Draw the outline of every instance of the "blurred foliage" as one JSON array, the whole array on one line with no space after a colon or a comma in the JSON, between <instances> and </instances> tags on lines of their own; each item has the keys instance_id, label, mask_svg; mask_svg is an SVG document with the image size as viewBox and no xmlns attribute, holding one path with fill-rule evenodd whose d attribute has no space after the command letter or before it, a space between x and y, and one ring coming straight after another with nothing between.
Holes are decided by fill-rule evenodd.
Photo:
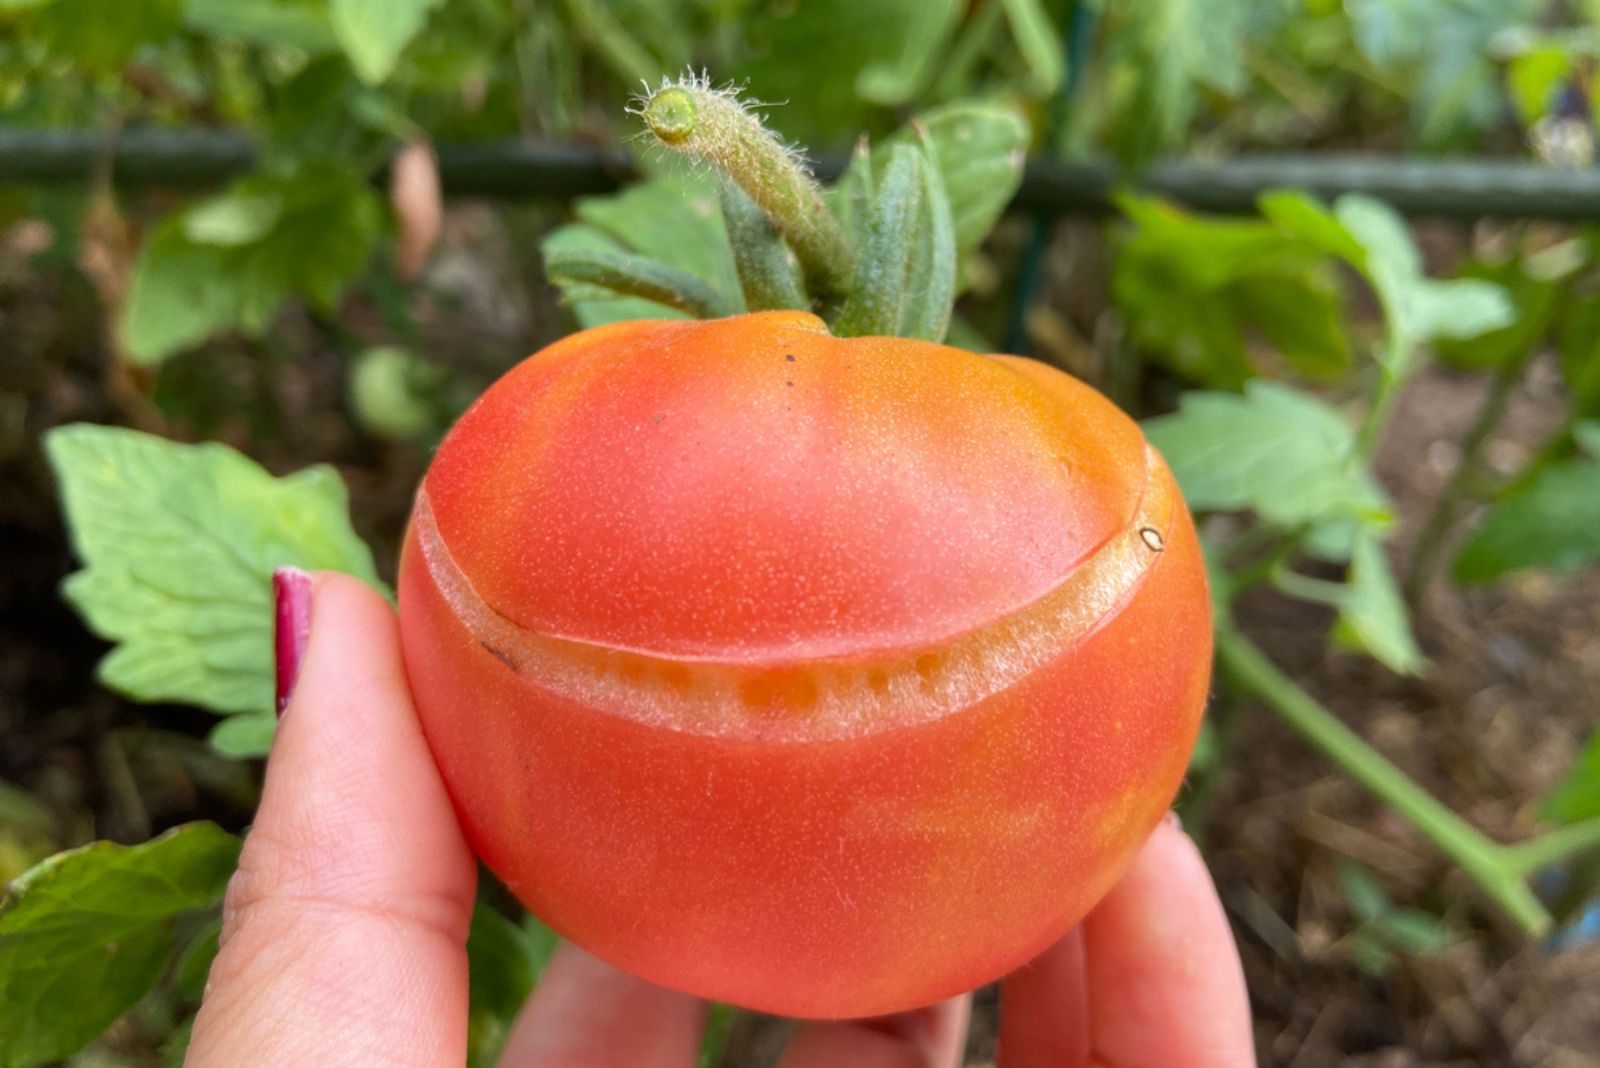
<instances>
[{"instance_id":1,"label":"blurred foliage","mask_svg":"<svg viewBox=\"0 0 1600 1068\"><path fill-rule=\"evenodd\" d=\"M210 824L189 824L136 847L101 842L54 856L11 882L0 908L0 1035L7 1039L0 1053L3 1068L25 1068L73 1053L144 997L165 970L173 942L174 921L183 914L217 907L238 857L239 841Z\"/></svg>"},{"instance_id":2,"label":"blurred foliage","mask_svg":"<svg viewBox=\"0 0 1600 1068\"><path fill-rule=\"evenodd\" d=\"M105 385L117 419L179 436L226 431L251 453L286 439L321 443L315 425L285 427L264 403L311 338L331 351L361 448L421 455L528 330L496 327L484 366L428 336L430 320L453 317L487 333L482 278L441 256L416 280L390 264L407 220L377 185L397 143L546 137L630 146L629 94L692 67L743 84L785 135L834 153L872 137L829 201L849 231L864 235L894 157L920 142L904 120L922 115L921 184L936 178L949 205L950 234L923 227L917 248L954 245L956 276L906 275L907 293L964 292L952 336L989 351L1018 275L1015 233L983 241L1010 199L1024 154L1115 158L1131 176L1156 157L1268 150L1488 151L1574 166L1594 163L1598 4L1519 0L814 0L0 0L0 124L97 129L204 126L246 131L261 148L252 172L217 190L125 196L104 172L85 188L0 191L2 260L73 282L66 320L92 298L105 314ZM1428 670L1410 623L1426 560L1392 560L1393 503L1371 461L1398 391L1432 359L1511 388L1541 359L1559 366L1565 393L1549 437L1509 476L1481 458L1500 413L1488 402L1423 542L1452 548L1457 579L1483 582L1526 567L1568 572L1600 558L1600 240L1591 233L1499 226L1458 241L1467 253L1458 272L1380 202L1349 196L1329 205L1287 189L1263 196L1257 216L1222 220L1128 193L1088 273L1110 278L1109 307L1058 325L1051 356L1104 358L1102 382L1170 411L1145 423L1198 513L1230 513L1244 533L1208 543L1220 606L1258 584L1329 609L1331 644L1364 652L1398 673ZM236 449L82 426L46 438L79 559L64 592L94 632L115 643L99 670L105 685L134 700L174 700L224 714L209 739L227 757L259 756L271 741L268 575L280 563L336 568L379 582L371 552L352 530L343 482L322 465L278 479ZM103 843L49 857L89 835L25 792L0 783L0 877L16 881L0 912L0 1064L31 1065L70 1054L127 1011L176 1064L216 943L216 906L237 841L203 824L128 849ZM746 306L715 178L645 157L646 181L563 211L497 209L514 275L542 287L536 252L645 259L697 280L726 307ZM470 935L472 1063L489 1064L554 942L548 930L482 903ZM1371 875L1347 866L1339 881L1357 927L1344 944L1355 965L1377 975L1453 937L1435 916L1395 904ZM247 794L255 771L176 733L137 751L151 765L180 762L230 795ZM684 312L551 271L577 325ZM1600 736L1544 804L1546 819L1574 825L1600 816ZM37 432L29 399L0 378L0 439L14 453ZM65 897L106 899L101 912L67 915ZM1197 770L1227 764L1220 732ZM41 1000L50 982L84 995Z\"/></svg>"}]
</instances>

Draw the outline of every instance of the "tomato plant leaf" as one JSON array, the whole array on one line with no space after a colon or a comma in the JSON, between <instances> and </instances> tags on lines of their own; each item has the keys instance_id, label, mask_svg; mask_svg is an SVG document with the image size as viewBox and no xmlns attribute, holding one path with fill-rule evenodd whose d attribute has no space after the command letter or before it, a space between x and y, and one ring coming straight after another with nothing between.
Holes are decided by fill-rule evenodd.
<instances>
[{"instance_id":1,"label":"tomato plant leaf","mask_svg":"<svg viewBox=\"0 0 1600 1068\"><path fill-rule=\"evenodd\" d=\"M36 14L35 30L50 51L85 69L102 72L116 72L145 44L165 40L181 27L185 0L118 0L114 4L100 0L55 0Z\"/></svg>"},{"instance_id":2,"label":"tomato plant leaf","mask_svg":"<svg viewBox=\"0 0 1600 1068\"><path fill-rule=\"evenodd\" d=\"M1523 259L1514 256L1499 264L1473 262L1464 269L1463 276L1489 282L1501 287L1513 303L1514 315L1509 323L1474 336L1460 337L1442 336L1434 345L1441 360L1450 366L1471 370L1493 370L1525 355L1544 338L1552 323L1557 303L1558 287L1555 280L1530 273Z\"/></svg>"},{"instance_id":3,"label":"tomato plant leaf","mask_svg":"<svg viewBox=\"0 0 1600 1068\"><path fill-rule=\"evenodd\" d=\"M1508 572L1526 568L1537 568L1560 572L1575 570L1600 560L1600 461L1574 460L1551 464L1539 472L1534 479L1494 505L1463 547L1454 564L1454 575L1459 582L1479 582L1496 578Z\"/></svg>"},{"instance_id":4,"label":"tomato plant leaf","mask_svg":"<svg viewBox=\"0 0 1600 1068\"><path fill-rule=\"evenodd\" d=\"M850 295L833 327L839 336L887 336L898 330L906 304L908 280L916 254L917 241L927 188L924 173L928 165L925 152L910 144L893 145L874 196L864 244L857 248L856 275Z\"/></svg>"},{"instance_id":5,"label":"tomato plant leaf","mask_svg":"<svg viewBox=\"0 0 1600 1068\"><path fill-rule=\"evenodd\" d=\"M1559 785L1546 797L1541 810L1545 819L1564 824L1600 817L1600 730L1596 730L1590 737L1583 750Z\"/></svg>"},{"instance_id":6,"label":"tomato plant leaf","mask_svg":"<svg viewBox=\"0 0 1600 1068\"><path fill-rule=\"evenodd\" d=\"M1318 400L1279 383L1256 378L1247 383L1243 395L1224 392L1191 392L1183 395L1178 412L1145 422L1145 432L1169 462L1191 507L1200 510L1254 509L1266 521L1291 528L1331 519L1353 519L1377 527L1389 522L1388 504L1381 489L1356 456L1354 431L1339 413Z\"/></svg>"},{"instance_id":7,"label":"tomato plant leaf","mask_svg":"<svg viewBox=\"0 0 1600 1068\"><path fill-rule=\"evenodd\" d=\"M236 40L259 46L292 48L311 56L333 51L339 47L326 10L320 7L282 3L277 0L187 0L183 20L188 28L214 38Z\"/></svg>"},{"instance_id":8,"label":"tomato plant leaf","mask_svg":"<svg viewBox=\"0 0 1600 1068\"><path fill-rule=\"evenodd\" d=\"M1592 459L1600 462L1600 420L1583 420L1575 425L1572 432L1573 441Z\"/></svg>"},{"instance_id":9,"label":"tomato plant leaf","mask_svg":"<svg viewBox=\"0 0 1600 1068\"><path fill-rule=\"evenodd\" d=\"M1502 287L1481 279L1434 280L1424 277L1421 256L1401 216L1381 201L1360 194L1345 194L1335 203L1334 216L1364 249L1362 260L1352 262L1370 281L1384 308L1389 343L1377 349L1378 358L1396 378L1405 378L1415 370L1420 358L1420 344L1440 338L1468 338L1511 325L1515 313L1511 300Z\"/></svg>"},{"instance_id":10,"label":"tomato plant leaf","mask_svg":"<svg viewBox=\"0 0 1600 1068\"><path fill-rule=\"evenodd\" d=\"M1250 34L1250 0L1149 0L1119 13L1124 20L1111 38L1103 60L1097 56L1096 66L1107 72L1108 99L1102 110L1111 118L1108 140L1116 156L1136 166L1180 145L1200 111L1204 88L1231 97L1245 87L1244 46Z\"/></svg>"},{"instance_id":11,"label":"tomato plant leaf","mask_svg":"<svg viewBox=\"0 0 1600 1068\"><path fill-rule=\"evenodd\" d=\"M345 571L378 585L370 551L349 526L345 488L334 470L322 465L276 479L244 456L220 444L184 445L130 430L81 424L54 429L46 438L46 452L58 479L73 545L85 568L68 576L62 592L96 634L119 644L99 665L100 678L109 687L139 701L179 701L223 713L268 713L272 704L270 573L281 565Z\"/></svg>"},{"instance_id":12,"label":"tomato plant leaf","mask_svg":"<svg viewBox=\"0 0 1600 1068\"><path fill-rule=\"evenodd\" d=\"M1345 596L1339 602L1339 619L1334 633L1335 641L1344 646L1363 649L1397 674L1419 674L1427 663L1416 642L1405 603L1396 585L1387 557L1379 540L1369 531L1362 531L1354 542Z\"/></svg>"},{"instance_id":13,"label":"tomato plant leaf","mask_svg":"<svg viewBox=\"0 0 1600 1068\"><path fill-rule=\"evenodd\" d=\"M598 251L618 255L636 254L683 272L708 286L721 306L742 307L743 298L714 180L703 174L663 173L614 195L585 198L577 202L575 212L580 222L555 229L543 242L542 251L547 258L554 253ZM620 298L617 293L576 279L554 279L580 325L586 328L611 322L644 318L682 318L685 313L667 305L636 298Z\"/></svg>"},{"instance_id":14,"label":"tomato plant leaf","mask_svg":"<svg viewBox=\"0 0 1600 1068\"><path fill-rule=\"evenodd\" d=\"M942 342L948 330L957 288L957 256L951 207L940 173L926 143L918 149L917 176L921 189L906 271L906 282L899 322L894 332L898 336Z\"/></svg>"},{"instance_id":15,"label":"tomato plant leaf","mask_svg":"<svg viewBox=\"0 0 1600 1068\"><path fill-rule=\"evenodd\" d=\"M2 1068L24 1068L67 1056L94 1039L149 991L165 968L172 946L172 920L180 914L216 905L239 857L240 840L209 823L194 823L132 848L102 841L50 857L12 882L0 907L0 1033L8 1039L0 1052Z\"/></svg>"},{"instance_id":16,"label":"tomato plant leaf","mask_svg":"<svg viewBox=\"0 0 1600 1068\"><path fill-rule=\"evenodd\" d=\"M1238 387L1250 376L1259 358L1251 343L1258 334L1296 370L1323 375L1347 366L1351 349L1344 325L1342 289L1327 250L1318 242L1271 221L1219 219L1193 214L1156 198L1124 196L1118 202L1133 226L1118 248L1112 282L1113 294L1136 341L1182 375L1213 387Z\"/></svg>"},{"instance_id":17,"label":"tomato plant leaf","mask_svg":"<svg viewBox=\"0 0 1600 1068\"><path fill-rule=\"evenodd\" d=\"M912 100L925 86L936 69L938 57L960 21L965 5L959 0L928 0L909 21L901 37L899 54L882 61L868 60L856 77L856 90L865 99L884 106L900 106Z\"/></svg>"},{"instance_id":18,"label":"tomato plant leaf","mask_svg":"<svg viewBox=\"0 0 1600 1068\"><path fill-rule=\"evenodd\" d=\"M332 29L358 75L368 84L379 84L386 80L395 68L402 52L422 28L430 11L441 4L441 0L331 0Z\"/></svg>"},{"instance_id":19,"label":"tomato plant leaf","mask_svg":"<svg viewBox=\"0 0 1600 1068\"><path fill-rule=\"evenodd\" d=\"M917 121L925 135L921 139L910 125L889 138L874 152L873 165L879 171L887 162L887 155L894 144L923 142L939 172L950 205L957 255L963 259L971 255L988 235L1020 185L1031 131L1016 109L987 103L957 102L927 111Z\"/></svg>"},{"instance_id":20,"label":"tomato plant leaf","mask_svg":"<svg viewBox=\"0 0 1600 1068\"><path fill-rule=\"evenodd\" d=\"M309 164L286 175L255 175L237 181L231 189L165 221L145 244L135 264L120 331L130 354L141 363L154 364L219 332L237 328L255 336L264 332L288 298L299 295L324 312L334 309L347 286L365 267L384 223L383 205L358 172L338 165Z\"/></svg>"},{"instance_id":21,"label":"tomato plant leaf","mask_svg":"<svg viewBox=\"0 0 1600 1068\"><path fill-rule=\"evenodd\" d=\"M839 143L860 131L865 113L875 105L859 91L858 80L863 70L879 71L898 62L905 50L904 42L918 35L917 25L937 17L939 5L925 0L812 0L803 4L754 4L740 26L751 44L746 56L730 73L735 84L746 84L752 98L785 102L782 124L787 135L820 144Z\"/></svg>"}]
</instances>

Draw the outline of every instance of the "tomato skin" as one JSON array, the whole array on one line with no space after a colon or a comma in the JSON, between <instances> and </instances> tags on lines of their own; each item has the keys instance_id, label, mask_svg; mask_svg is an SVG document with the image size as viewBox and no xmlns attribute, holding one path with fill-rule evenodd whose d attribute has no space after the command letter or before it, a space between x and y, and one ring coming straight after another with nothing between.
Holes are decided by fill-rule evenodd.
<instances>
[{"instance_id":1,"label":"tomato skin","mask_svg":"<svg viewBox=\"0 0 1600 1068\"><path fill-rule=\"evenodd\" d=\"M1060 937L1109 887L1167 807L1183 775L1208 688L1211 632L1204 572L1194 531L1166 469L1129 421L1094 392L1039 364L889 339L833 340L810 317L775 312L701 324L636 324L578 335L518 366L460 422L427 477L401 559L401 624L408 674L428 740L474 850L540 918L590 951L654 982L769 1012L814 1018L874 1015L929 1003L1000 977ZM785 402L802 410L752 453L741 417ZM699 433L633 447L658 408ZM920 581L903 588L888 566L926 542L931 560L906 559ZM667 543L688 530L715 542L722 557ZM800 361L817 364L811 390L787 385ZM581 544L551 533L563 519L584 530ZM675 462L694 469L681 485L658 467ZM646 582L654 544L665 580ZM775 541L793 550L774 564L764 552ZM567 605L546 603L564 579ZM567 674L564 660L600 663ZM592 543L609 529L610 557Z\"/></svg>"}]
</instances>

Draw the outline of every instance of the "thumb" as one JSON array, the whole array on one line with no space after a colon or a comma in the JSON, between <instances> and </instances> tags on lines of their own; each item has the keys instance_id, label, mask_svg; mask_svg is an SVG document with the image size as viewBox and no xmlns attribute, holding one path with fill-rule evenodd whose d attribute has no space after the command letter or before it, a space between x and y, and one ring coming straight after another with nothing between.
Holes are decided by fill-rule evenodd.
<instances>
[{"instance_id":1,"label":"thumb","mask_svg":"<svg viewBox=\"0 0 1600 1068\"><path fill-rule=\"evenodd\" d=\"M269 757L262 802L225 901L221 946L191 1039L188 1065L460 1065L466 1057L467 968L464 948L477 874L419 726L407 688L393 611L377 593L350 577L284 570L274 577L281 618L310 618L303 660Z\"/></svg>"}]
</instances>

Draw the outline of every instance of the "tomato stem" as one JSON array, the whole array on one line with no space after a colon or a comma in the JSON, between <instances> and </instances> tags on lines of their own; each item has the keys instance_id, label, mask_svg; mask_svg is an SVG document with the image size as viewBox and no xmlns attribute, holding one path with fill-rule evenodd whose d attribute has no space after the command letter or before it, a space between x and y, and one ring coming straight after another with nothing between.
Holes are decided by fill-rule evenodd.
<instances>
[{"instance_id":1,"label":"tomato stem","mask_svg":"<svg viewBox=\"0 0 1600 1068\"><path fill-rule=\"evenodd\" d=\"M1224 620L1219 620L1216 650L1219 668L1241 689L1262 701L1352 778L1404 817L1476 882L1493 903L1530 936L1543 936L1553 925L1552 916L1527 885L1524 876L1544 863L1600 842L1600 820L1574 825L1515 846L1500 846L1465 821L1357 735L1287 676L1255 645Z\"/></svg>"},{"instance_id":2,"label":"tomato stem","mask_svg":"<svg viewBox=\"0 0 1600 1068\"><path fill-rule=\"evenodd\" d=\"M731 90L712 88L707 78L690 76L648 92L635 110L662 145L708 163L732 180L758 205L789 244L799 262L812 294L835 303L849 292L855 257L844 232L823 198L821 188L802 165L796 153L784 145Z\"/></svg>"}]
</instances>

